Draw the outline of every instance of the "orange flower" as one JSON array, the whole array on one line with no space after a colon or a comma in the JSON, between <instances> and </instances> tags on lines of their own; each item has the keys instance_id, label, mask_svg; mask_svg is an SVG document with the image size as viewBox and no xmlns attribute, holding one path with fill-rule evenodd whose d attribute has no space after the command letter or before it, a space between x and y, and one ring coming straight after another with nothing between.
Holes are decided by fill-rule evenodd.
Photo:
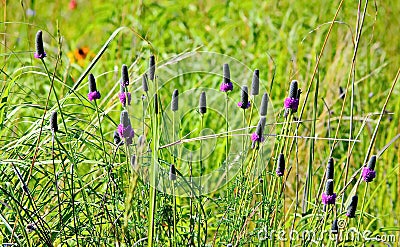
<instances>
[{"instance_id":1,"label":"orange flower","mask_svg":"<svg viewBox=\"0 0 400 247\"><path fill-rule=\"evenodd\" d=\"M91 59L92 58L94 57L94 54L90 52L89 48L87 47L81 47L76 49L72 52L69 52L67 55L72 63L77 63L82 66L84 66L87 58Z\"/></svg>"}]
</instances>

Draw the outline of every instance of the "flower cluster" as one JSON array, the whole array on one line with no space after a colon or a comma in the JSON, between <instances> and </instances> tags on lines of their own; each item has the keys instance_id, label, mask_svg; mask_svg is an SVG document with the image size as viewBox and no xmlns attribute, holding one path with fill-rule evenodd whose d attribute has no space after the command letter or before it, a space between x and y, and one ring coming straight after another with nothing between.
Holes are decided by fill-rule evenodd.
<instances>
[{"instance_id":1,"label":"flower cluster","mask_svg":"<svg viewBox=\"0 0 400 247\"><path fill-rule=\"evenodd\" d=\"M373 155L370 160L368 164L368 166L364 167L362 171L362 177L365 182L372 182L376 176L375 167L376 161L376 157L377 156Z\"/></svg>"},{"instance_id":2,"label":"flower cluster","mask_svg":"<svg viewBox=\"0 0 400 247\"><path fill-rule=\"evenodd\" d=\"M284 100L285 116L286 117L289 113L290 110L293 113L297 112L299 104L299 98L302 90L298 89L298 82L295 80L293 80L290 85L289 94L289 96Z\"/></svg>"}]
</instances>

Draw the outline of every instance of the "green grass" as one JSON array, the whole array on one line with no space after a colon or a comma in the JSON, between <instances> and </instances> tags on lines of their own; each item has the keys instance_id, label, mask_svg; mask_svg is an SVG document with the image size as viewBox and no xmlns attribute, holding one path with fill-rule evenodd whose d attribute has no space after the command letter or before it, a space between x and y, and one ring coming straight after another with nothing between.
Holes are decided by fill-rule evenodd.
<instances>
[{"instance_id":1,"label":"green grass","mask_svg":"<svg viewBox=\"0 0 400 247\"><path fill-rule=\"evenodd\" d=\"M0 125L0 243L16 243L20 246L134 246L226 246L229 242L236 246L308 246L310 241L300 237L306 231L325 238L314 243L319 246L360 246L373 244L384 246L383 242L362 238L345 241L330 239L328 232L335 217L347 225L340 230L345 234L355 229L359 232L370 231L372 236L384 236L387 244L398 245L400 240L400 197L399 134L400 92L397 80L400 58L398 30L400 5L397 1L346 1L339 7L339 1L266 1L181 2L169 1L104 3L100 1L78 1L77 9L69 10L67 1L2 1L0 29L0 72L1 84ZM128 65L131 82L132 104L127 107L135 133L133 145L116 146L112 140L122 108L118 98L121 64ZM271 134L260 148L252 149L249 136L256 129L242 130L245 125L256 126L259 119L258 110L264 91L270 98L266 132ZM235 106L240 99L240 86L244 84L251 88L252 70L260 69L260 94L254 98L252 110L246 110L244 123L242 110ZM320 194L325 190L325 167L330 156L335 160L335 192L339 195L336 204L324 212ZM293 79L298 80L301 91L299 111L283 118L283 103ZM224 62L230 65L234 89L229 95L229 111L226 117L225 94L218 91ZM360 169L372 155L378 155L376 179L368 185L360 179ZM152 53L157 57L156 82L149 81L149 93L141 91L142 76L148 69L148 59ZM94 103L87 100L87 75L94 73L102 97ZM34 58L35 33L42 29L47 57L42 61ZM345 214L349 200L354 193L359 196L356 219L347 219ZM281 151L285 155L286 169L284 178L275 176L276 158ZM174 88L180 91L179 110L173 118L169 105ZM208 108L202 119L197 109L201 91L206 91ZM48 121L52 111L57 111L60 131L53 136ZM90 52L85 60L70 60L78 48L88 47ZM178 179L174 182L167 180L171 162L178 168ZM154 114L153 95L158 92L161 114ZM229 171L229 184L222 186L227 161L232 167ZM347 88L345 100L339 97L339 86ZM291 229L300 233L299 238L289 240ZM264 239L265 232L275 231L274 239ZM132 153L136 155L136 167L129 164ZM174 136L185 141L171 146ZM28 16L27 9L35 9L35 16ZM198 174L206 176L199 187ZM278 238L285 231L286 242ZM28 231L27 226L34 224L35 230ZM146 142L137 143L141 134ZM208 138L200 140L200 136L213 135ZM154 169L157 162L162 169ZM226 139L226 123L229 130Z\"/></svg>"}]
</instances>

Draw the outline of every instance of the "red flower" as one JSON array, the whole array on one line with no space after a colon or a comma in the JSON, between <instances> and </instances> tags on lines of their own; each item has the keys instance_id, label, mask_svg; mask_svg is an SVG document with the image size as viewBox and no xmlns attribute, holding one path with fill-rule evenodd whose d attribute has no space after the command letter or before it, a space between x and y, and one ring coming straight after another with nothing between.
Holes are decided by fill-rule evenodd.
<instances>
[{"instance_id":1,"label":"red flower","mask_svg":"<svg viewBox=\"0 0 400 247\"><path fill-rule=\"evenodd\" d=\"M69 3L69 9L72 10L76 9L77 8L77 4L76 0L71 0Z\"/></svg>"}]
</instances>

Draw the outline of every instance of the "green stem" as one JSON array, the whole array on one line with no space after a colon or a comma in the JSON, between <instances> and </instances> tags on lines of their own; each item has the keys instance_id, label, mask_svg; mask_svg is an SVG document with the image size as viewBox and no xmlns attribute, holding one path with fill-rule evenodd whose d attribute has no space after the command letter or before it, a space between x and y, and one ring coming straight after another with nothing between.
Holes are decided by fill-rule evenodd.
<instances>
[{"instance_id":1,"label":"green stem","mask_svg":"<svg viewBox=\"0 0 400 247\"><path fill-rule=\"evenodd\" d=\"M104 159L104 161L107 165L107 154L105 146L104 138L101 125L101 122L99 110L96 99L94 102L96 109L96 110L98 121L100 134L102 143Z\"/></svg>"}]
</instances>

